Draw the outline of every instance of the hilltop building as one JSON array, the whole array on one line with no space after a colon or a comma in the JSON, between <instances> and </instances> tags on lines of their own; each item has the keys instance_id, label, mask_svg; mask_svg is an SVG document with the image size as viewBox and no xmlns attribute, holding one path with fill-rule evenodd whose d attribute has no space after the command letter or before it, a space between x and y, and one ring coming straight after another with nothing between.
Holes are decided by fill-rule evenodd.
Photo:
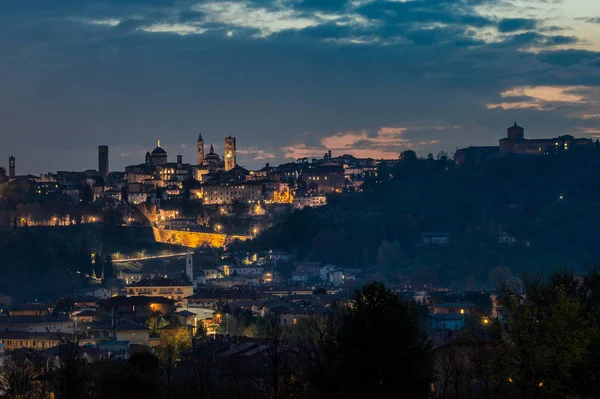
<instances>
[{"instance_id":1,"label":"hilltop building","mask_svg":"<svg viewBox=\"0 0 600 399\"><path fill-rule=\"evenodd\" d=\"M582 138L575 138L570 135L564 135L553 138L531 139L525 138L524 132L524 128L518 125L515 120L514 124L507 129L507 136L499 140L499 146L471 146L466 148L458 149L454 157L456 164L461 165L472 163L477 163L482 160L509 155L548 155L571 150L580 147L591 147L593 143L592 139Z\"/></svg>"}]
</instances>

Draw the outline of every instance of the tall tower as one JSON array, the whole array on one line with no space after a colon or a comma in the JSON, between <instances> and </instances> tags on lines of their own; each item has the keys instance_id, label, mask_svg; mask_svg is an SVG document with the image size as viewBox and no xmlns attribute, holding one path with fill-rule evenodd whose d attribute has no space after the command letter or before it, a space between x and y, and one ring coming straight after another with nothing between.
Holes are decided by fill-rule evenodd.
<instances>
[{"instance_id":1,"label":"tall tower","mask_svg":"<svg viewBox=\"0 0 600 399\"><path fill-rule=\"evenodd\" d=\"M9 177L13 178L17 175L16 174L15 158L12 154L9 158Z\"/></svg>"},{"instance_id":2,"label":"tall tower","mask_svg":"<svg viewBox=\"0 0 600 399\"><path fill-rule=\"evenodd\" d=\"M99 173L102 177L106 178L108 176L109 170L109 165L108 146L106 145L100 145L98 148L98 167Z\"/></svg>"},{"instance_id":3,"label":"tall tower","mask_svg":"<svg viewBox=\"0 0 600 399\"><path fill-rule=\"evenodd\" d=\"M186 274L189 278L194 288L197 288L197 283L194 279L193 272L193 256L191 252L186 253Z\"/></svg>"},{"instance_id":4,"label":"tall tower","mask_svg":"<svg viewBox=\"0 0 600 399\"><path fill-rule=\"evenodd\" d=\"M200 133L197 140L197 165L202 165L204 160L204 142L201 133Z\"/></svg>"},{"instance_id":5,"label":"tall tower","mask_svg":"<svg viewBox=\"0 0 600 399\"><path fill-rule=\"evenodd\" d=\"M224 153L225 169L227 171L232 170L236 165L236 138L231 136L225 137L225 155Z\"/></svg>"}]
</instances>

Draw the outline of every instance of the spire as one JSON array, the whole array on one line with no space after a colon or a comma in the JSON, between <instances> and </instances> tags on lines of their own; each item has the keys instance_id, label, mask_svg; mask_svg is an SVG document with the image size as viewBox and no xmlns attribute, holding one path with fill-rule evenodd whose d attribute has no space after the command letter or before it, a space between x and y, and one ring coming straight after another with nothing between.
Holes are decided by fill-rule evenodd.
<instances>
[{"instance_id":1,"label":"spire","mask_svg":"<svg viewBox=\"0 0 600 399\"><path fill-rule=\"evenodd\" d=\"M209 152L212 153L214 153L214 149L212 144L211 144Z\"/></svg>"},{"instance_id":2,"label":"spire","mask_svg":"<svg viewBox=\"0 0 600 399\"><path fill-rule=\"evenodd\" d=\"M198 136L198 140L196 141L203 141L203 140L202 136L201 131Z\"/></svg>"},{"instance_id":3,"label":"spire","mask_svg":"<svg viewBox=\"0 0 600 399\"><path fill-rule=\"evenodd\" d=\"M159 147L161 147L161 143L159 139L158 141L157 143L157 147L161 148Z\"/></svg>"}]
</instances>

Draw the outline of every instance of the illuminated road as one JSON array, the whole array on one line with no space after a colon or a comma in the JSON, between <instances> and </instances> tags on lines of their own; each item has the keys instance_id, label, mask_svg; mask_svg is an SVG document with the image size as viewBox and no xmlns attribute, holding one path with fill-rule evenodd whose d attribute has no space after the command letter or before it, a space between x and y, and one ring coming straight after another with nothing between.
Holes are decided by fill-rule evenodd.
<instances>
[{"instance_id":1,"label":"illuminated road","mask_svg":"<svg viewBox=\"0 0 600 399\"><path fill-rule=\"evenodd\" d=\"M182 253L163 255L149 256L136 258L120 259L114 259L113 258L112 263L122 263L134 261L141 261L145 260L158 259L176 257L180 257L184 256L188 253L186 252Z\"/></svg>"}]
</instances>

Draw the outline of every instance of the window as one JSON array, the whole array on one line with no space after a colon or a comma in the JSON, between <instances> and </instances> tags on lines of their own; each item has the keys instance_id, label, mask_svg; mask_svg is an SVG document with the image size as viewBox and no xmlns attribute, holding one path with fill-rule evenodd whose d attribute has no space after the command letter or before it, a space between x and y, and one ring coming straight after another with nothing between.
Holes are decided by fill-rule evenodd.
<instances>
[{"instance_id":1,"label":"window","mask_svg":"<svg viewBox=\"0 0 600 399\"><path fill-rule=\"evenodd\" d=\"M465 310L464 309L460 309L460 313L463 314L465 314Z\"/></svg>"}]
</instances>

